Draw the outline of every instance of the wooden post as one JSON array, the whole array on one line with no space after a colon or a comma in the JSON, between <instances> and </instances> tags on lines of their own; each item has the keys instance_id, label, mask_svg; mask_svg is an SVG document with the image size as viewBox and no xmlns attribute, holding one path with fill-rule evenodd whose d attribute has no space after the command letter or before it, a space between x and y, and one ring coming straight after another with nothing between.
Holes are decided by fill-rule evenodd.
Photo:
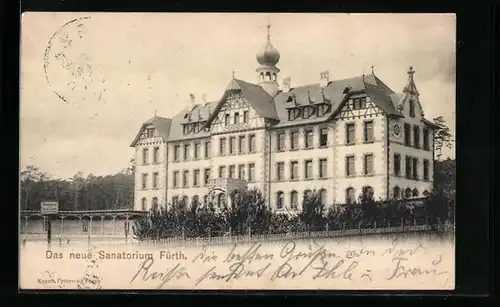
<instances>
[{"instance_id":1,"label":"wooden post","mask_svg":"<svg viewBox=\"0 0 500 307\"><path fill-rule=\"evenodd\" d=\"M47 222L47 242L50 248L51 241L52 231L51 227L52 225L52 215L48 214L46 218Z\"/></svg>"}]
</instances>

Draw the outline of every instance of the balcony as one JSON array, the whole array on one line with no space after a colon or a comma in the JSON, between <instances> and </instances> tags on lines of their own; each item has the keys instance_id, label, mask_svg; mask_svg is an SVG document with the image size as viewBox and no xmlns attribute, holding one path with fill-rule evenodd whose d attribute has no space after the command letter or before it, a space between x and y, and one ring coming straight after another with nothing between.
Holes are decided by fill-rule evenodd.
<instances>
[{"instance_id":1,"label":"balcony","mask_svg":"<svg viewBox=\"0 0 500 307\"><path fill-rule=\"evenodd\" d=\"M223 190L226 192L234 190L239 190L246 189L247 187L247 182L244 180L228 178L217 178L213 179L209 179L209 183L208 186L210 190L212 190L218 188Z\"/></svg>"}]
</instances>

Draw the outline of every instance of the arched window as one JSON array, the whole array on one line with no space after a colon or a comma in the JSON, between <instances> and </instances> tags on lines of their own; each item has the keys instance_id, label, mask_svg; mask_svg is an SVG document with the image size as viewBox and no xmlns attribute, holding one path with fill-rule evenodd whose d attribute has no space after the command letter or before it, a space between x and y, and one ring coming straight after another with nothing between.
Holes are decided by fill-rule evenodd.
<instances>
[{"instance_id":1,"label":"arched window","mask_svg":"<svg viewBox=\"0 0 500 307\"><path fill-rule=\"evenodd\" d=\"M154 208L158 206L158 199L157 197L153 197L152 202L152 207Z\"/></svg>"},{"instance_id":2,"label":"arched window","mask_svg":"<svg viewBox=\"0 0 500 307\"><path fill-rule=\"evenodd\" d=\"M261 81L264 81L265 80L264 73L260 73L260 77Z\"/></svg>"},{"instance_id":3,"label":"arched window","mask_svg":"<svg viewBox=\"0 0 500 307\"><path fill-rule=\"evenodd\" d=\"M206 204L208 203L208 195L204 195L203 198L203 203Z\"/></svg>"},{"instance_id":4,"label":"arched window","mask_svg":"<svg viewBox=\"0 0 500 307\"><path fill-rule=\"evenodd\" d=\"M273 73L273 81L276 81L277 79L277 77L276 73Z\"/></svg>"},{"instance_id":5,"label":"arched window","mask_svg":"<svg viewBox=\"0 0 500 307\"><path fill-rule=\"evenodd\" d=\"M283 209L284 205L284 193L282 191L278 191L276 195L276 208L279 209Z\"/></svg>"},{"instance_id":6,"label":"arched window","mask_svg":"<svg viewBox=\"0 0 500 307\"><path fill-rule=\"evenodd\" d=\"M424 190L423 195L424 196L426 197L430 195L429 191L428 190Z\"/></svg>"},{"instance_id":7,"label":"arched window","mask_svg":"<svg viewBox=\"0 0 500 307\"><path fill-rule=\"evenodd\" d=\"M294 190L293 190L290 195L290 199L291 209L295 209L294 210L298 208L298 192Z\"/></svg>"},{"instance_id":8,"label":"arched window","mask_svg":"<svg viewBox=\"0 0 500 307\"><path fill-rule=\"evenodd\" d=\"M355 192L354 188L350 187L346 189L346 204L353 204L355 201Z\"/></svg>"},{"instance_id":9,"label":"arched window","mask_svg":"<svg viewBox=\"0 0 500 307\"><path fill-rule=\"evenodd\" d=\"M194 195L192 198L192 203L194 204L198 204L199 202L199 197L198 195Z\"/></svg>"},{"instance_id":10,"label":"arched window","mask_svg":"<svg viewBox=\"0 0 500 307\"><path fill-rule=\"evenodd\" d=\"M395 199L399 199L401 196L401 190L399 186L395 186L393 189L393 198Z\"/></svg>"},{"instance_id":11,"label":"arched window","mask_svg":"<svg viewBox=\"0 0 500 307\"><path fill-rule=\"evenodd\" d=\"M144 196L141 201L141 205L142 211L146 211L147 205L147 200Z\"/></svg>"},{"instance_id":12,"label":"arched window","mask_svg":"<svg viewBox=\"0 0 500 307\"><path fill-rule=\"evenodd\" d=\"M410 198L412 194L412 190L409 188L408 187L405 191L405 198Z\"/></svg>"},{"instance_id":13,"label":"arched window","mask_svg":"<svg viewBox=\"0 0 500 307\"><path fill-rule=\"evenodd\" d=\"M189 202L189 197L187 196L183 196L182 199L183 204L181 205L186 206L187 206Z\"/></svg>"},{"instance_id":14,"label":"arched window","mask_svg":"<svg viewBox=\"0 0 500 307\"><path fill-rule=\"evenodd\" d=\"M415 188L412 192L412 196L414 197L418 197L419 195L419 193L417 189Z\"/></svg>"},{"instance_id":15,"label":"arched window","mask_svg":"<svg viewBox=\"0 0 500 307\"><path fill-rule=\"evenodd\" d=\"M270 72L266 72L266 79L265 77L266 81L271 81L271 73Z\"/></svg>"},{"instance_id":16,"label":"arched window","mask_svg":"<svg viewBox=\"0 0 500 307\"><path fill-rule=\"evenodd\" d=\"M321 189L319 192L319 199L321 204L324 205L326 204L326 200L327 196L326 195L327 193L325 189Z\"/></svg>"}]
</instances>

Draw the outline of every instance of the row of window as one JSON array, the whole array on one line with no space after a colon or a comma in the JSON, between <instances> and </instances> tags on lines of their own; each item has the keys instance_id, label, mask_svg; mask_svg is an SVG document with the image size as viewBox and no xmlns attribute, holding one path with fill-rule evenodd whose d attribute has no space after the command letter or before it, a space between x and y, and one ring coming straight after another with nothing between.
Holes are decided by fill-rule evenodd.
<instances>
[{"instance_id":1,"label":"row of window","mask_svg":"<svg viewBox=\"0 0 500 307\"><path fill-rule=\"evenodd\" d=\"M247 135L232 136L228 138L222 136L219 141L219 154L222 156L229 154L244 153L252 153L256 152L256 138L255 134L251 134Z\"/></svg>"},{"instance_id":2,"label":"row of window","mask_svg":"<svg viewBox=\"0 0 500 307\"><path fill-rule=\"evenodd\" d=\"M419 158L410 156L405 156L405 177L408 179L419 180ZM394 157L394 176L401 176L401 154L395 152ZM427 159L423 159L423 180L430 180L430 160Z\"/></svg>"},{"instance_id":3,"label":"row of window","mask_svg":"<svg viewBox=\"0 0 500 307\"><path fill-rule=\"evenodd\" d=\"M328 177L328 170L327 172L328 166L327 159L322 158L318 160L318 173L317 178L322 179ZM289 161L289 176L290 180L297 180L300 178L299 171L299 161ZM314 179L313 168L313 159L308 159L304 161L304 179ZM276 181L285 180L285 162L276 162Z\"/></svg>"},{"instance_id":4,"label":"row of window","mask_svg":"<svg viewBox=\"0 0 500 307\"><path fill-rule=\"evenodd\" d=\"M298 193L296 190L292 190L289 195L289 208L295 211L298 207L299 201ZM276 194L276 208L279 209L284 209L285 207L285 193L282 191L278 191ZM319 202L320 201L324 206L326 203L326 189L322 189L318 191ZM306 189L303 193L303 198L306 198L311 196L312 194L312 190Z\"/></svg>"},{"instance_id":5,"label":"row of window","mask_svg":"<svg viewBox=\"0 0 500 307\"><path fill-rule=\"evenodd\" d=\"M413 130L413 147L419 149L421 145L420 142L420 126L418 125L413 125L413 129L410 124L406 123L404 125L404 140L405 146L411 147L412 145L412 139L411 135ZM423 128L423 149L429 151L430 149L430 141L429 143L430 135L430 130L427 128Z\"/></svg>"},{"instance_id":6,"label":"row of window","mask_svg":"<svg viewBox=\"0 0 500 307\"><path fill-rule=\"evenodd\" d=\"M158 189L159 187L159 173L157 172L153 172L152 175L152 189ZM148 173L144 173L142 174L142 178L141 185L142 189L148 189L149 174Z\"/></svg>"},{"instance_id":7,"label":"row of window","mask_svg":"<svg viewBox=\"0 0 500 307\"><path fill-rule=\"evenodd\" d=\"M202 146L202 142L194 142L194 149L192 153L192 157L194 160L201 159L202 155L201 156ZM191 160L191 144L188 143L183 145L183 160ZM211 156L211 141L203 142L204 156L205 159L209 159ZM173 161L176 162L180 161L181 151L181 145L174 145L173 156Z\"/></svg>"},{"instance_id":8,"label":"row of window","mask_svg":"<svg viewBox=\"0 0 500 307\"><path fill-rule=\"evenodd\" d=\"M199 187L202 183L204 187L208 184L211 177L211 169L206 167L203 171L203 182L200 181L201 171L200 169L196 169L192 170L192 181L190 180L191 170L182 170L182 183L180 179L181 171L177 170L173 171L173 180L172 185L175 189L181 187L186 188L190 186L190 183L192 183L192 187ZM248 182L255 182L255 163L248 163L250 164L231 165L227 166L223 165L219 166L218 173L218 178L227 178L245 180Z\"/></svg>"},{"instance_id":9,"label":"row of window","mask_svg":"<svg viewBox=\"0 0 500 307\"><path fill-rule=\"evenodd\" d=\"M231 119L231 115L228 113L227 112L224 116L224 122L225 126L228 126L234 124L236 125L242 123L247 124L249 119L248 114L249 116L249 112L248 111L244 111L242 116L239 112L235 112L233 117Z\"/></svg>"},{"instance_id":10,"label":"row of window","mask_svg":"<svg viewBox=\"0 0 500 307\"><path fill-rule=\"evenodd\" d=\"M370 121L364 121L363 124L363 142L367 143L375 141L374 140L374 126L373 121L369 120ZM354 145L356 142L356 127L355 123L347 123L346 126L346 136L345 141L346 139L346 145Z\"/></svg>"},{"instance_id":11,"label":"row of window","mask_svg":"<svg viewBox=\"0 0 500 307\"><path fill-rule=\"evenodd\" d=\"M149 163L150 154L149 153L149 148L143 148L142 153L142 165L143 163L145 165ZM153 150L153 156L152 163L157 163L161 162L160 159L160 148L158 147L154 147Z\"/></svg>"}]
</instances>

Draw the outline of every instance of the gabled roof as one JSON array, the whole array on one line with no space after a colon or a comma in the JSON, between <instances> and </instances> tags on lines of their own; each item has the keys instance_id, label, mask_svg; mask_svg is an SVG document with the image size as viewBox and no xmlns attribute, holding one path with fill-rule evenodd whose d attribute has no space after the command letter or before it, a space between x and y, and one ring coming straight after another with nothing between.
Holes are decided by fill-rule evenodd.
<instances>
[{"instance_id":1,"label":"gabled roof","mask_svg":"<svg viewBox=\"0 0 500 307\"><path fill-rule=\"evenodd\" d=\"M259 116L266 118L275 120L279 120L279 117L277 115L275 105L272 96L267 93L261 86L241 80L237 79L232 79L226 88L223 95L217 104L214 111L209 118L207 123L210 124L213 119L217 116L217 114L222 107L228 94L233 91L237 91L241 93L246 99L251 106L252 106Z\"/></svg>"},{"instance_id":2,"label":"gabled roof","mask_svg":"<svg viewBox=\"0 0 500 307\"><path fill-rule=\"evenodd\" d=\"M154 117L150 119L143 123L141 127L133 141L130 146L133 147L135 146L141 135L144 130L147 127L151 125L156 129L158 130L158 133L162 140L166 142L169 137L170 130L171 128L171 124L172 120L171 119L162 117L154 116Z\"/></svg>"}]
</instances>

